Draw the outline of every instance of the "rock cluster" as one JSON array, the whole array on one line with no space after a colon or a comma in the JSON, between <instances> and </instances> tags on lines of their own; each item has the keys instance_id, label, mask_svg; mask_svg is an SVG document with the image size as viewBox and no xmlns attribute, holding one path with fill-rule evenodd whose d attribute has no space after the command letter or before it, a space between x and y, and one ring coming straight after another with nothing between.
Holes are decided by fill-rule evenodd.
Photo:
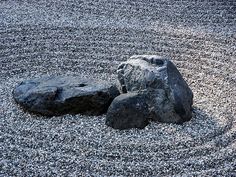
<instances>
[{"instance_id":1,"label":"rock cluster","mask_svg":"<svg viewBox=\"0 0 236 177\"><path fill-rule=\"evenodd\" d=\"M106 119L106 125L110 126L116 129L143 128L148 124L150 120L166 123L182 123L191 119L192 115L193 93L173 63L167 58L154 55L138 55L132 57L119 65L118 70L119 89L115 85L110 83L86 79L82 79L74 76L49 76L25 81L20 84L14 89L13 94L14 100L27 110L36 113L47 116L61 115L66 114L72 114L99 115L107 112Z\"/></svg>"},{"instance_id":2,"label":"rock cluster","mask_svg":"<svg viewBox=\"0 0 236 177\"><path fill-rule=\"evenodd\" d=\"M191 119L192 115L193 94L192 92L173 63L168 58L152 55L136 55L138 56L133 56L127 61L120 64L118 68L118 78L120 85L120 89L123 94L116 98L112 103L108 110L106 124L111 127L120 129L131 128L144 128L149 120L157 121L165 123L182 123Z\"/></svg>"}]
</instances>

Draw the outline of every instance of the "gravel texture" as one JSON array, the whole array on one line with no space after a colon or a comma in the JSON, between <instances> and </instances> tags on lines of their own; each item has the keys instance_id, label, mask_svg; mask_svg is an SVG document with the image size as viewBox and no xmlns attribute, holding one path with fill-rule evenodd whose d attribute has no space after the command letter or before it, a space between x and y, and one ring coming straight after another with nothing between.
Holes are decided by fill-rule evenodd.
<instances>
[{"instance_id":1,"label":"gravel texture","mask_svg":"<svg viewBox=\"0 0 236 177\"><path fill-rule=\"evenodd\" d=\"M211 176L215 175L224 176L236 176L236 76L235 72L236 64L236 0L218 0L184 1L162 0L158 1L146 0L121 0L51 1L32 1L25 3L21 1L0 1L0 8L0 176L151 176ZM136 54L151 54L166 55L171 57L190 86L194 94L194 115L192 120L181 125L151 123L143 130L136 129L121 131L110 128L105 125L105 116L93 117L68 115L50 118L40 117L23 112L13 100L12 95L13 88L23 80L44 75L58 74L75 75L113 81L118 77L115 72L119 63Z\"/></svg>"}]
</instances>

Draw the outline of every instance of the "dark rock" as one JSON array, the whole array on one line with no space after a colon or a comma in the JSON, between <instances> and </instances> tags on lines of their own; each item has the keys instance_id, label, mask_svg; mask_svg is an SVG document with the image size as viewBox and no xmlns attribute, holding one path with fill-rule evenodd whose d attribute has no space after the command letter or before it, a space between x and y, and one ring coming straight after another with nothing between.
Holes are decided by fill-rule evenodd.
<instances>
[{"instance_id":1,"label":"dark rock","mask_svg":"<svg viewBox=\"0 0 236 177\"><path fill-rule=\"evenodd\" d=\"M120 129L139 128L144 128L148 123L148 116L149 114L148 109L148 105L146 104L144 96L137 93L128 93L126 94L122 94L114 99L108 110L106 120L106 125L110 126L116 129Z\"/></svg>"},{"instance_id":2,"label":"dark rock","mask_svg":"<svg viewBox=\"0 0 236 177\"><path fill-rule=\"evenodd\" d=\"M191 90L188 86L175 66L168 58L152 55L138 55L132 57L127 61L119 65L118 70L118 78L120 83L121 91L124 93L131 92L135 91L144 94L146 99L146 103L148 104L150 116L152 120L156 120L161 122L170 123L182 123L191 119L192 115L193 94Z\"/></svg>"},{"instance_id":3,"label":"dark rock","mask_svg":"<svg viewBox=\"0 0 236 177\"><path fill-rule=\"evenodd\" d=\"M73 76L52 76L50 77L45 77L37 79L28 80L23 82L15 88L13 92L13 96L17 103L18 103L27 110L36 113L43 115L50 116L68 114L75 114L79 113L89 115L98 115L102 114L106 112L110 104L115 97L119 95L119 92L116 86L103 82L95 81L87 79L83 79Z\"/></svg>"}]
</instances>

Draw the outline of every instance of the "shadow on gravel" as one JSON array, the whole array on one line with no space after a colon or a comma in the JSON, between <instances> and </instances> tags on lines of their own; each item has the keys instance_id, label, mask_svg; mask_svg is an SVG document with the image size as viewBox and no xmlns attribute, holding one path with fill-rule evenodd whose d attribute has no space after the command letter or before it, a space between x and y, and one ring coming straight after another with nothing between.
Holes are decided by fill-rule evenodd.
<instances>
[{"instance_id":1,"label":"shadow on gravel","mask_svg":"<svg viewBox=\"0 0 236 177\"><path fill-rule=\"evenodd\" d=\"M229 131L232 127L232 119L229 118L221 119L216 116L213 116L208 113L204 110L195 106L193 106L193 116L191 121L190 121L185 125L187 129L189 128L192 130L190 131L189 132L189 136L191 136L195 135L203 141L205 142L213 140L215 138L219 137L220 140L228 130ZM218 146L216 141L216 144L214 145ZM184 133L188 133L187 131Z\"/></svg>"}]
</instances>

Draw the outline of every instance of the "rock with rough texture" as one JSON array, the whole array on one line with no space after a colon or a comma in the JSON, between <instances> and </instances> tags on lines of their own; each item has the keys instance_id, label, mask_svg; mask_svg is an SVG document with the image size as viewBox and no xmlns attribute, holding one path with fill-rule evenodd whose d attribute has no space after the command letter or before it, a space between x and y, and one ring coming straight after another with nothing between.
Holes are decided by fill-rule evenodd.
<instances>
[{"instance_id":1,"label":"rock with rough texture","mask_svg":"<svg viewBox=\"0 0 236 177\"><path fill-rule=\"evenodd\" d=\"M146 102L148 105L151 119L161 122L170 123L182 123L191 119L192 115L193 94L191 90L173 63L167 58L154 55L137 55L131 57L128 61L121 63L118 68L118 79L120 83L120 88L123 93L132 92L138 92L144 94L146 98Z\"/></svg>"},{"instance_id":2,"label":"rock with rough texture","mask_svg":"<svg viewBox=\"0 0 236 177\"><path fill-rule=\"evenodd\" d=\"M68 114L75 114L79 113L89 115L98 115L102 114L106 112L110 104L115 97L119 95L119 91L115 86L105 82L89 80L90 79L83 79L73 76L49 76L51 77L46 77L24 81L14 89L13 94L14 99L18 103L24 108L29 111L43 115L50 116Z\"/></svg>"},{"instance_id":3,"label":"rock with rough texture","mask_svg":"<svg viewBox=\"0 0 236 177\"><path fill-rule=\"evenodd\" d=\"M127 94L122 94L114 99L108 110L106 120L106 125L116 129L120 129L139 128L144 128L148 123L148 119L147 119L149 114L148 110L148 106L145 99L143 95L136 93L125 93Z\"/></svg>"}]
</instances>

